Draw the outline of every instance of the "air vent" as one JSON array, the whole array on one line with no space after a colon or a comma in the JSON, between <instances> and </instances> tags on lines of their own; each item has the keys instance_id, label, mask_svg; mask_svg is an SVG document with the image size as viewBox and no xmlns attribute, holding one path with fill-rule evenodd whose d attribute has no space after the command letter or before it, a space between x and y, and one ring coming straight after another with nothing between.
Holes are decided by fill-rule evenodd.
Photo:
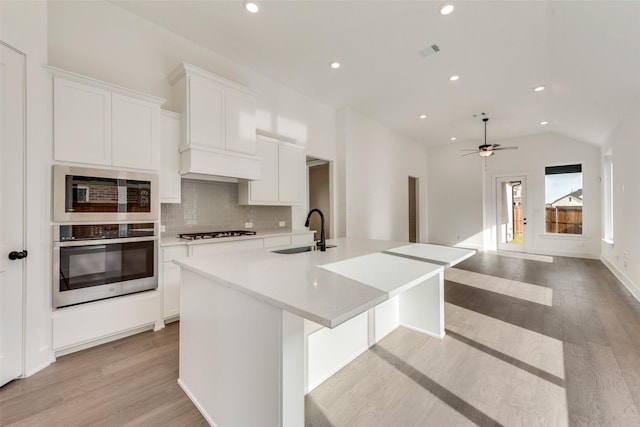
<instances>
[{"instance_id":1,"label":"air vent","mask_svg":"<svg viewBox=\"0 0 640 427\"><path fill-rule=\"evenodd\" d=\"M420 50L419 52L421 56L421 57L425 58L434 54L440 51L440 49L438 45L434 44Z\"/></svg>"}]
</instances>

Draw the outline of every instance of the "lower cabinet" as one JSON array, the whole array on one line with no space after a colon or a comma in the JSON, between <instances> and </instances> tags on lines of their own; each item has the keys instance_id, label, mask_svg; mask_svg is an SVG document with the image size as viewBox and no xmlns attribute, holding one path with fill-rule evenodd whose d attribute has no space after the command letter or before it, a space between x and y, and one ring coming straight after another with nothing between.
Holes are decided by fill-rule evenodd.
<instances>
[{"instance_id":1,"label":"lower cabinet","mask_svg":"<svg viewBox=\"0 0 640 427\"><path fill-rule=\"evenodd\" d=\"M184 244L177 246L170 246L162 248L161 255L162 264L160 281L163 292L162 311L163 319L167 322L177 320L180 310L180 267L171 261L175 259L183 258L187 256L187 248Z\"/></svg>"},{"instance_id":2,"label":"lower cabinet","mask_svg":"<svg viewBox=\"0 0 640 427\"><path fill-rule=\"evenodd\" d=\"M190 256L211 255L252 249L267 248L290 245L303 245L313 242L313 232L278 235L260 238L203 244L167 246L161 248L161 267L160 286L163 290L162 315L165 322L171 322L179 319L180 307L180 267L173 262L173 260Z\"/></svg>"}]
</instances>

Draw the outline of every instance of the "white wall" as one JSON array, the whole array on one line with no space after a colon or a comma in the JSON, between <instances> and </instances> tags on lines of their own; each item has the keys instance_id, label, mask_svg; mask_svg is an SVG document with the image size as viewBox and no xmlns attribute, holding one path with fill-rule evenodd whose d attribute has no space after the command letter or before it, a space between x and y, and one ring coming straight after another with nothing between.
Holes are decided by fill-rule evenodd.
<instances>
[{"instance_id":1,"label":"white wall","mask_svg":"<svg viewBox=\"0 0 640 427\"><path fill-rule=\"evenodd\" d=\"M72 1L57 1L49 3L49 65L167 99L163 108L172 110L171 87L166 78L181 62L185 61L243 85L257 94L257 127L290 137L305 145L308 155L328 160L336 160L335 127L335 110L199 46L156 25L140 18L108 2L97 0L84 2ZM293 228L302 228L306 212L306 206L293 209Z\"/></svg>"},{"instance_id":2,"label":"white wall","mask_svg":"<svg viewBox=\"0 0 640 427\"><path fill-rule=\"evenodd\" d=\"M483 227L482 196L482 162L474 156L460 157L460 144L451 144L432 147L428 149L428 194L429 228L428 242L437 244L456 245L478 249L483 249L482 231Z\"/></svg>"},{"instance_id":3,"label":"white wall","mask_svg":"<svg viewBox=\"0 0 640 427\"><path fill-rule=\"evenodd\" d=\"M601 204L600 189L600 151L598 147L552 133L546 133L499 141L491 141L507 146L518 146L519 150L509 150L498 152L486 160L486 171L483 167L483 159L475 155L460 157L460 148L474 148L475 144L454 144L430 149L430 189L430 241L446 244L460 244L490 249L496 249L496 207L495 197L496 179L500 177L525 175L527 179L527 200L526 215L528 224L525 233L526 248L530 252L554 255L599 258L601 230L600 209ZM545 233L544 214L544 167L549 166L582 163L583 167L584 204L583 211L583 236L550 235Z\"/></svg>"},{"instance_id":4,"label":"white wall","mask_svg":"<svg viewBox=\"0 0 640 427\"><path fill-rule=\"evenodd\" d=\"M346 233L350 237L408 241L409 236L408 223L408 176L418 177L419 193L419 241L426 242L427 233L427 148L393 132L367 117L351 109L345 109L339 113L342 117L339 121L344 123L344 139L346 150L345 177L346 187Z\"/></svg>"},{"instance_id":5,"label":"white wall","mask_svg":"<svg viewBox=\"0 0 640 427\"><path fill-rule=\"evenodd\" d=\"M27 176L26 248L30 254L26 260L25 353L25 373L29 375L47 365L52 360L51 337L51 258L50 195L51 121L51 91L47 74L42 66L47 63L47 1L4 1L0 1L0 39L26 54L27 92L27 160L26 164Z\"/></svg>"},{"instance_id":6,"label":"white wall","mask_svg":"<svg viewBox=\"0 0 640 427\"><path fill-rule=\"evenodd\" d=\"M614 201L613 212L613 245L602 242L602 259L640 301L640 169L639 165L640 157L640 107L636 107L627 117L623 119L608 141L608 146L603 149L603 153L611 149L613 158L613 197Z\"/></svg>"}]
</instances>

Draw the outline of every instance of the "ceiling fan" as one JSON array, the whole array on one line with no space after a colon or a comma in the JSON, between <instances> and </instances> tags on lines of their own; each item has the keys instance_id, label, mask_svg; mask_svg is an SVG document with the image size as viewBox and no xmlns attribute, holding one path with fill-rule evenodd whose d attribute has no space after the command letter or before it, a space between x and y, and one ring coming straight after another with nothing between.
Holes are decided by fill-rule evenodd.
<instances>
[{"instance_id":1,"label":"ceiling fan","mask_svg":"<svg viewBox=\"0 0 640 427\"><path fill-rule=\"evenodd\" d=\"M463 149L460 151L472 151L469 153L463 154L460 156L465 156L473 154L478 154L483 157L487 157L493 155L494 151L503 150L516 149L519 147L503 147L499 144L487 144L486 137L486 126L489 119L486 117L481 120L484 122L484 144L479 146L477 150L475 149Z\"/></svg>"}]
</instances>

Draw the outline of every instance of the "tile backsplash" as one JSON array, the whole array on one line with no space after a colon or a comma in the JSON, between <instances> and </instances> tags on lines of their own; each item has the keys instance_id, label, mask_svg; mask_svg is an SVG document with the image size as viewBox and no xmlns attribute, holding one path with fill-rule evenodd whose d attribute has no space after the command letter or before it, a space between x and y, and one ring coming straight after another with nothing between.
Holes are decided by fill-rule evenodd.
<instances>
[{"instance_id":1,"label":"tile backsplash","mask_svg":"<svg viewBox=\"0 0 640 427\"><path fill-rule=\"evenodd\" d=\"M261 231L272 230L291 231L292 208L285 206L244 206L238 205L238 185L233 183L187 180L183 179L181 185L181 204L161 204L161 224L165 226L167 233L176 232L192 232L239 229L244 229L247 222L253 223L252 230ZM285 227L279 227L279 221L285 221Z\"/></svg>"}]
</instances>

